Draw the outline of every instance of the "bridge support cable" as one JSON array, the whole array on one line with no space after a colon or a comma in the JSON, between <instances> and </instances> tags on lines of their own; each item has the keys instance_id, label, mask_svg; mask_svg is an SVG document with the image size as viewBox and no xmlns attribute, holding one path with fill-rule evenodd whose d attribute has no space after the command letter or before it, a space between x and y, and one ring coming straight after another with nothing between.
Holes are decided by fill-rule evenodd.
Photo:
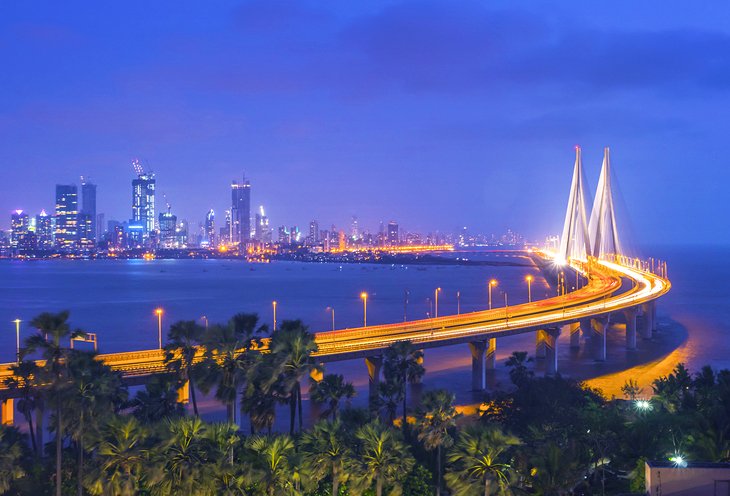
<instances>
[{"instance_id":1,"label":"bridge support cable","mask_svg":"<svg viewBox=\"0 0 730 496\"><path fill-rule=\"evenodd\" d=\"M580 147L576 147L576 156L571 186L562 235L560 241L560 250L558 256L559 261L564 262L572 259L585 260L591 249L591 244L586 212L587 206L584 185L584 177Z\"/></svg>"},{"instance_id":2,"label":"bridge support cable","mask_svg":"<svg viewBox=\"0 0 730 496\"><path fill-rule=\"evenodd\" d=\"M600 258L610 257L622 254L622 248L618 232L611 182L611 174L609 150L607 146L604 150L604 156L595 199L593 205L589 222L589 231L592 248L590 252L593 257Z\"/></svg>"}]
</instances>

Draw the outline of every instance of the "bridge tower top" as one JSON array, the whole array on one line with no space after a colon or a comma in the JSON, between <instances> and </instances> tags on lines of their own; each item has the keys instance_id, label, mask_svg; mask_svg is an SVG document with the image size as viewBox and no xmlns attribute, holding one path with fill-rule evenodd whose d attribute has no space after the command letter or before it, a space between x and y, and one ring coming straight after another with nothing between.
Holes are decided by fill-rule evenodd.
<instances>
[{"instance_id":1,"label":"bridge tower top","mask_svg":"<svg viewBox=\"0 0 730 496\"><path fill-rule=\"evenodd\" d=\"M612 190L609 149L607 146L604 150L604 156L596 194L589 222L590 238L592 242L591 249L592 256L599 258L609 255L622 255L622 249L616 220Z\"/></svg>"},{"instance_id":2,"label":"bridge tower top","mask_svg":"<svg viewBox=\"0 0 730 496\"><path fill-rule=\"evenodd\" d=\"M573 175L562 235L560 241L560 250L558 256L560 261L566 261L570 259L586 260L587 256L591 251L591 245L586 212L586 200L584 186L584 176L581 155L581 147L575 146L576 155Z\"/></svg>"}]
</instances>

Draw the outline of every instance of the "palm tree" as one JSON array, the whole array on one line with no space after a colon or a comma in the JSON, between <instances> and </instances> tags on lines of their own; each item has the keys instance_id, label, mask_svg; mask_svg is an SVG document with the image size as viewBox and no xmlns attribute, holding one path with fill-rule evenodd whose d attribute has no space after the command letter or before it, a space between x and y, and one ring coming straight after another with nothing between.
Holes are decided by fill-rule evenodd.
<instances>
[{"instance_id":1,"label":"palm tree","mask_svg":"<svg viewBox=\"0 0 730 496\"><path fill-rule=\"evenodd\" d=\"M97 464L95 469L85 478L85 486L92 495L106 495L111 494L123 496L131 496L139 494L147 460L146 454L143 447L148 433L135 417L129 416L122 417L114 416L101 428L99 437L94 447L96 452Z\"/></svg>"},{"instance_id":2,"label":"palm tree","mask_svg":"<svg viewBox=\"0 0 730 496\"><path fill-rule=\"evenodd\" d=\"M209 444L206 438L206 427L199 417L183 417L166 421L168 432L152 455L153 469L149 478L153 494L169 496L181 494L212 495L214 491L213 487L212 468L209 463Z\"/></svg>"},{"instance_id":3,"label":"palm tree","mask_svg":"<svg viewBox=\"0 0 730 496\"><path fill-rule=\"evenodd\" d=\"M526 364L532 361L532 358L528 357L528 353L524 351L513 352L505 363L505 365L510 368L509 375L512 382L518 387L533 375L532 371L528 371Z\"/></svg>"},{"instance_id":4,"label":"palm tree","mask_svg":"<svg viewBox=\"0 0 730 496\"><path fill-rule=\"evenodd\" d=\"M266 326L257 327L258 317L254 314L239 313L230 319L227 326L214 325L205 332L204 340L206 351L206 357L200 367L206 371L206 382L210 385L216 385L216 398L227 406L228 423L235 423L236 400L242 381L245 377L245 371L252 366L253 360L251 349L256 342L255 335L266 331Z\"/></svg>"},{"instance_id":5,"label":"palm tree","mask_svg":"<svg viewBox=\"0 0 730 496\"><path fill-rule=\"evenodd\" d=\"M32 319L30 325L40 332L27 338L21 357L39 351L45 362L40 370L40 374L50 393L50 397L54 404L55 410L56 461L55 482L55 490L56 496L61 496L62 482L62 453L63 437L62 394L68 380L67 375L67 357L70 349L61 345L62 339L83 336L83 331L71 331L68 323L69 311L63 311L56 314L45 312Z\"/></svg>"},{"instance_id":6,"label":"palm tree","mask_svg":"<svg viewBox=\"0 0 730 496\"><path fill-rule=\"evenodd\" d=\"M42 403L40 396L41 394L40 385L38 380L39 368L35 361L27 360L23 360L18 364L10 367L13 376L8 377L4 382L7 388L19 396L17 407L24 417L29 427L29 434L34 455L39 456L41 451L39 447L33 421L33 413Z\"/></svg>"},{"instance_id":7,"label":"palm tree","mask_svg":"<svg viewBox=\"0 0 730 496\"><path fill-rule=\"evenodd\" d=\"M248 439L246 446L249 452L248 460L245 464L248 472L248 481L253 482L255 493L270 496L277 494L284 494L293 492L294 486L292 479L292 473L295 469L292 465L292 458L295 453L295 444L290 436L263 436L257 435Z\"/></svg>"},{"instance_id":8,"label":"palm tree","mask_svg":"<svg viewBox=\"0 0 730 496\"><path fill-rule=\"evenodd\" d=\"M195 416L199 416L197 405L194 380L195 372L195 358L204 333L204 328L193 321L179 321L172 325L168 333L168 342L165 348L165 363L169 370L175 374L180 384L183 385L189 384L191 399Z\"/></svg>"},{"instance_id":9,"label":"palm tree","mask_svg":"<svg viewBox=\"0 0 730 496\"><path fill-rule=\"evenodd\" d=\"M280 377L278 357L269 353L256 355L254 365L248 370L245 387L242 394L241 411L249 416L250 421L251 435L266 428L270 435L275 418L275 410L277 403L284 402L287 395L281 382L276 380Z\"/></svg>"},{"instance_id":10,"label":"palm tree","mask_svg":"<svg viewBox=\"0 0 730 496\"><path fill-rule=\"evenodd\" d=\"M399 378L392 378L391 380L382 382L378 386L378 390L377 405L381 415L386 415L391 426L394 422L397 410L399 404L403 399L405 389L401 384Z\"/></svg>"},{"instance_id":11,"label":"palm tree","mask_svg":"<svg viewBox=\"0 0 730 496\"><path fill-rule=\"evenodd\" d=\"M10 488L14 480L19 479L25 475L21 462L24 454L24 444L20 433L14 427L0 426L0 494L6 493Z\"/></svg>"},{"instance_id":12,"label":"palm tree","mask_svg":"<svg viewBox=\"0 0 730 496\"><path fill-rule=\"evenodd\" d=\"M441 453L443 448L450 448L453 444L453 439L448 432L456 426L456 419L459 415L453 405L455 398L453 394L445 390L428 391L424 396L422 404L422 413L419 424L418 440L422 442L428 451L436 450L436 460L437 474L436 495L439 496L441 491L442 461Z\"/></svg>"},{"instance_id":13,"label":"palm tree","mask_svg":"<svg viewBox=\"0 0 730 496\"><path fill-rule=\"evenodd\" d=\"M330 478L332 482L332 495L338 496L340 484L346 482L348 477L347 467L351 462L352 451L349 446L344 426L337 420L331 421L320 421L309 431L304 434L301 441L300 450L303 455L303 460L314 480L319 481L326 477Z\"/></svg>"},{"instance_id":14,"label":"palm tree","mask_svg":"<svg viewBox=\"0 0 730 496\"><path fill-rule=\"evenodd\" d=\"M316 403L328 403L328 409L322 413L323 418L331 415L333 421L337 419L340 400L344 399L349 400L355 396L355 389L351 382L345 382L343 375L337 374L326 374L321 381L312 380L310 391L310 398Z\"/></svg>"},{"instance_id":15,"label":"palm tree","mask_svg":"<svg viewBox=\"0 0 730 496\"><path fill-rule=\"evenodd\" d=\"M64 407L66 411L67 427L72 439L75 443L78 457L77 464L77 492L79 496L83 496L83 478L85 442L103 418L117 412L127 398L127 391L122 382L121 375L96 359L95 353L76 351L70 351L67 360L67 365L69 382L63 392Z\"/></svg>"},{"instance_id":16,"label":"palm tree","mask_svg":"<svg viewBox=\"0 0 730 496\"><path fill-rule=\"evenodd\" d=\"M361 427L355 434L359 444L357 453L353 458L354 464L353 469L356 475L356 486L360 485L366 488L375 484L376 496L382 496L385 484L399 488L401 482L412 468L415 462L403 440L402 442L399 432L382 425L378 420Z\"/></svg>"},{"instance_id":17,"label":"palm tree","mask_svg":"<svg viewBox=\"0 0 730 496\"><path fill-rule=\"evenodd\" d=\"M302 431L302 405L301 380L320 368L313 359L312 354L318 350L313 335L309 333L306 326L299 320L283 321L280 329L275 332L270 343L271 354L277 358L280 374L271 377L271 383L280 380L288 394L290 403L290 435L294 434L295 418L298 410L298 430Z\"/></svg>"},{"instance_id":18,"label":"palm tree","mask_svg":"<svg viewBox=\"0 0 730 496\"><path fill-rule=\"evenodd\" d=\"M520 443L519 439L502 431L498 426L477 426L468 428L461 432L455 445L447 457L450 467L445 477L447 483L456 496L475 496L481 494L488 496L493 494L509 494L511 481L514 471L510 463L510 449Z\"/></svg>"},{"instance_id":19,"label":"palm tree","mask_svg":"<svg viewBox=\"0 0 730 496\"><path fill-rule=\"evenodd\" d=\"M145 388L137 392L134 398L129 402L129 406L133 409L133 414L141 423L153 423L163 419L179 417L184 415L184 406L177 401L177 391L176 384L177 380L167 374L161 375L153 375L145 384Z\"/></svg>"},{"instance_id":20,"label":"palm tree","mask_svg":"<svg viewBox=\"0 0 730 496\"><path fill-rule=\"evenodd\" d=\"M406 384L418 382L424 374L425 370L422 364L423 358L423 352L413 347L412 343L406 340L393 343L385 350L383 364L384 375L386 382L392 382L402 388L403 414L403 432L407 433L407 389Z\"/></svg>"}]
</instances>

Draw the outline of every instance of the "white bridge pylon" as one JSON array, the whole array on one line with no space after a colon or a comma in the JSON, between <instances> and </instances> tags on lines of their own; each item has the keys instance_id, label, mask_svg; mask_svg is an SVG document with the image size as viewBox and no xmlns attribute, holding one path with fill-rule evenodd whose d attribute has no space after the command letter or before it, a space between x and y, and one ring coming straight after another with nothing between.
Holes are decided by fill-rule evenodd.
<instances>
[{"instance_id":1,"label":"white bridge pylon","mask_svg":"<svg viewBox=\"0 0 730 496\"><path fill-rule=\"evenodd\" d=\"M622 254L620 239L616 219L612 192L609 147L604 148L604 156L596 194L591 212L590 219L586 223L586 199L580 147L576 147L576 158L569 198L558 257L560 261L567 261L572 259L586 260L589 255L593 257L600 258Z\"/></svg>"}]
</instances>

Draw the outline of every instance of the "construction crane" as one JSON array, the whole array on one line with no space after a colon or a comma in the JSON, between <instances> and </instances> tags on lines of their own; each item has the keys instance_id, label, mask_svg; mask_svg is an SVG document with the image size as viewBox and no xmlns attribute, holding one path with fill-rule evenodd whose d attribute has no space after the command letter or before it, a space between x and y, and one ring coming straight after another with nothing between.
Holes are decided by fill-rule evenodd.
<instances>
[{"instance_id":1,"label":"construction crane","mask_svg":"<svg viewBox=\"0 0 730 496\"><path fill-rule=\"evenodd\" d=\"M134 158L132 162L132 166L135 173L140 177L143 173L144 175L144 170L138 159Z\"/></svg>"}]
</instances>

